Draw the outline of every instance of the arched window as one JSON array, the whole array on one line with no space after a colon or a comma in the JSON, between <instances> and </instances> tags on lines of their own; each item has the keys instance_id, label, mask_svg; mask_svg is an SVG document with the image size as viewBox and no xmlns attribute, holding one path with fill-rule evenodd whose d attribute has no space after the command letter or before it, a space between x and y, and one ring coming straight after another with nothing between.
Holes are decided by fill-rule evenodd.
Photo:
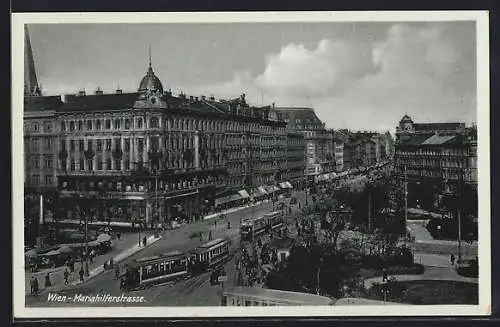
<instances>
[{"instance_id":1,"label":"arched window","mask_svg":"<svg viewBox=\"0 0 500 327\"><path fill-rule=\"evenodd\" d=\"M141 128L143 127L143 123L142 118L138 118L140 119L137 119L137 128Z\"/></svg>"},{"instance_id":2,"label":"arched window","mask_svg":"<svg viewBox=\"0 0 500 327\"><path fill-rule=\"evenodd\" d=\"M74 121L71 121L70 124L70 131L74 131L75 129L75 125Z\"/></svg>"},{"instance_id":3,"label":"arched window","mask_svg":"<svg viewBox=\"0 0 500 327\"><path fill-rule=\"evenodd\" d=\"M97 120L96 123L96 129L99 130L101 129L101 120Z\"/></svg>"},{"instance_id":4,"label":"arched window","mask_svg":"<svg viewBox=\"0 0 500 327\"><path fill-rule=\"evenodd\" d=\"M83 122L82 121L78 121L78 129L80 132L83 128Z\"/></svg>"},{"instance_id":5,"label":"arched window","mask_svg":"<svg viewBox=\"0 0 500 327\"><path fill-rule=\"evenodd\" d=\"M130 120L127 118L126 117L124 124L125 129L129 129L130 127Z\"/></svg>"},{"instance_id":6,"label":"arched window","mask_svg":"<svg viewBox=\"0 0 500 327\"><path fill-rule=\"evenodd\" d=\"M111 129L111 121L110 119L106 119L105 122L105 129Z\"/></svg>"},{"instance_id":7,"label":"arched window","mask_svg":"<svg viewBox=\"0 0 500 327\"><path fill-rule=\"evenodd\" d=\"M120 129L120 119L115 119L114 124L114 129Z\"/></svg>"},{"instance_id":8,"label":"arched window","mask_svg":"<svg viewBox=\"0 0 500 327\"><path fill-rule=\"evenodd\" d=\"M91 120L87 120L87 130L92 130L92 121Z\"/></svg>"},{"instance_id":9,"label":"arched window","mask_svg":"<svg viewBox=\"0 0 500 327\"><path fill-rule=\"evenodd\" d=\"M64 121L62 121L61 124L61 131L65 131L66 129L66 125Z\"/></svg>"},{"instance_id":10,"label":"arched window","mask_svg":"<svg viewBox=\"0 0 500 327\"><path fill-rule=\"evenodd\" d=\"M157 128L159 127L159 123L158 118L154 117L150 119L150 128Z\"/></svg>"}]
</instances>

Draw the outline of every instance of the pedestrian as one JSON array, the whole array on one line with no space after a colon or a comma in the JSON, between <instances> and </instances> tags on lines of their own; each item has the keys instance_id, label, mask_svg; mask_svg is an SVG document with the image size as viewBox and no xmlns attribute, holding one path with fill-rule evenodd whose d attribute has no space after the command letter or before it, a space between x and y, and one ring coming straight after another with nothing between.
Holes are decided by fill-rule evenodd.
<instances>
[{"instance_id":1,"label":"pedestrian","mask_svg":"<svg viewBox=\"0 0 500 327\"><path fill-rule=\"evenodd\" d=\"M384 267L382 271L383 276L382 277L382 282L386 282L388 279L388 274L386 268Z\"/></svg>"},{"instance_id":2,"label":"pedestrian","mask_svg":"<svg viewBox=\"0 0 500 327\"><path fill-rule=\"evenodd\" d=\"M30 280L30 292L32 296L34 293L34 278L36 277L32 276Z\"/></svg>"},{"instance_id":3,"label":"pedestrian","mask_svg":"<svg viewBox=\"0 0 500 327\"><path fill-rule=\"evenodd\" d=\"M209 234L209 241L212 240L212 232L210 229Z\"/></svg>"},{"instance_id":4,"label":"pedestrian","mask_svg":"<svg viewBox=\"0 0 500 327\"><path fill-rule=\"evenodd\" d=\"M450 256L450 260L452 267L454 265L455 261L455 257L453 253L451 253Z\"/></svg>"},{"instance_id":5,"label":"pedestrian","mask_svg":"<svg viewBox=\"0 0 500 327\"><path fill-rule=\"evenodd\" d=\"M69 273L67 267L64 272L64 275L65 285L69 285L68 284Z\"/></svg>"},{"instance_id":6,"label":"pedestrian","mask_svg":"<svg viewBox=\"0 0 500 327\"><path fill-rule=\"evenodd\" d=\"M80 280L82 283L84 280L84 273L83 264L79 272Z\"/></svg>"},{"instance_id":7,"label":"pedestrian","mask_svg":"<svg viewBox=\"0 0 500 327\"><path fill-rule=\"evenodd\" d=\"M71 259L70 264L70 270L72 274L75 270L75 263L73 259Z\"/></svg>"},{"instance_id":8,"label":"pedestrian","mask_svg":"<svg viewBox=\"0 0 500 327\"><path fill-rule=\"evenodd\" d=\"M119 231L117 234L117 238L119 241L121 237L121 233Z\"/></svg>"},{"instance_id":9,"label":"pedestrian","mask_svg":"<svg viewBox=\"0 0 500 327\"><path fill-rule=\"evenodd\" d=\"M113 258L110 258L109 263L110 268L111 270L114 266L114 263Z\"/></svg>"},{"instance_id":10,"label":"pedestrian","mask_svg":"<svg viewBox=\"0 0 500 327\"><path fill-rule=\"evenodd\" d=\"M89 258L90 264L93 264L93 261L95 253L93 249L92 250L90 253Z\"/></svg>"},{"instance_id":11,"label":"pedestrian","mask_svg":"<svg viewBox=\"0 0 500 327\"><path fill-rule=\"evenodd\" d=\"M143 246L146 246L147 242L146 236L144 236L143 239Z\"/></svg>"},{"instance_id":12,"label":"pedestrian","mask_svg":"<svg viewBox=\"0 0 500 327\"><path fill-rule=\"evenodd\" d=\"M39 289L39 284L38 280L36 276L34 276L33 285L33 289L34 295L38 295Z\"/></svg>"},{"instance_id":13,"label":"pedestrian","mask_svg":"<svg viewBox=\"0 0 500 327\"><path fill-rule=\"evenodd\" d=\"M51 287L50 273L47 273L45 277L45 288Z\"/></svg>"},{"instance_id":14,"label":"pedestrian","mask_svg":"<svg viewBox=\"0 0 500 327\"><path fill-rule=\"evenodd\" d=\"M119 265L117 265L115 271L115 275L117 280L119 279L120 273L120 269Z\"/></svg>"}]
</instances>

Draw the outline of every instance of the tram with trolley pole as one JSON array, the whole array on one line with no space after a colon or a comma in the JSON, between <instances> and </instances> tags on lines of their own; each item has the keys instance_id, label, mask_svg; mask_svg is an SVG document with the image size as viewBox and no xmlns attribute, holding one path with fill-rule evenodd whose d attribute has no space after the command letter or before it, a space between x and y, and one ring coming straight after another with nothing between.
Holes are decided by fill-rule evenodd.
<instances>
[{"instance_id":1,"label":"tram with trolley pole","mask_svg":"<svg viewBox=\"0 0 500 327\"><path fill-rule=\"evenodd\" d=\"M170 282L174 282L207 272L220 267L230 259L230 239L219 238L203 244L188 252L173 251L168 253L155 255L155 256L137 259L131 263L121 277L121 284L123 289L129 291L143 289L155 285Z\"/></svg>"}]
</instances>

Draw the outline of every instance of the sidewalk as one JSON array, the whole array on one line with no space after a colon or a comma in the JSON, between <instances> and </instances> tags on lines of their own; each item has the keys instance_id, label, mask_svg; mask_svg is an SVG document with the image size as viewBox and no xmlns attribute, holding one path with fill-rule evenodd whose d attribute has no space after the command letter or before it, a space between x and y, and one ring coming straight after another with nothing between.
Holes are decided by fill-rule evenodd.
<instances>
[{"instance_id":1,"label":"sidewalk","mask_svg":"<svg viewBox=\"0 0 500 327\"><path fill-rule=\"evenodd\" d=\"M222 215L224 215L240 211L244 209L258 206L263 203L267 203L270 201L266 199L267 200L259 201L253 204L249 204L242 206L234 208L230 208L217 213L211 214L203 217L203 220L207 220L219 217Z\"/></svg>"},{"instance_id":2,"label":"sidewalk","mask_svg":"<svg viewBox=\"0 0 500 327\"><path fill-rule=\"evenodd\" d=\"M423 280L446 281L452 281L472 283L478 283L478 278L473 278L465 277L458 275L454 268L449 265L446 267L426 267L425 272L421 275L393 275L397 281L414 281ZM364 287L368 289L373 286L374 283L382 284L382 276L378 276L380 277L375 277L364 280Z\"/></svg>"},{"instance_id":3,"label":"sidewalk","mask_svg":"<svg viewBox=\"0 0 500 327\"><path fill-rule=\"evenodd\" d=\"M112 258L115 264L145 248L139 244L139 237L137 233L123 234L120 240L113 240L113 247L111 251L106 254L95 257L91 265L89 261L89 276L84 278L85 282L90 279L96 276L104 271L103 265ZM25 294L30 294L30 278L34 275L38 278L40 294L46 291L55 291L60 290L65 287L64 282L64 272L67 266L64 266L53 269L47 269L34 273L26 271L25 276ZM78 271L79 272L82 266L82 262L75 262L75 271L69 275L68 281L70 285L76 285L80 284ZM45 289L45 275L50 272L51 287ZM147 239L147 247L162 238L154 238L154 236L149 236Z\"/></svg>"}]
</instances>

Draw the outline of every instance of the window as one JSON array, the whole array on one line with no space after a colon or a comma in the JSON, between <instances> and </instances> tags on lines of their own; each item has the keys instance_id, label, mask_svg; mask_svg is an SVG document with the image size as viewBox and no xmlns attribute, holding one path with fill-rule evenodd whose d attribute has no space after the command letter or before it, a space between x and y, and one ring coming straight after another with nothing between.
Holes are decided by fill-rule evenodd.
<instances>
[{"instance_id":1,"label":"window","mask_svg":"<svg viewBox=\"0 0 500 327\"><path fill-rule=\"evenodd\" d=\"M92 130L92 121L91 120L87 120L87 130Z\"/></svg>"},{"instance_id":2,"label":"window","mask_svg":"<svg viewBox=\"0 0 500 327\"><path fill-rule=\"evenodd\" d=\"M38 131L39 130L39 126L38 123L33 123L32 127L33 131Z\"/></svg>"},{"instance_id":3,"label":"window","mask_svg":"<svg viewBox=\"0 0 500 327\"><path fill-rule=\"evenodd\" d=\"M115 145L115 149L120 150L121 150L121 140L120 138L116 138L114 139L115 143L114 141Z\"/></svg>"},{"instance_id":4,"label":"window","mask_svg":"<svg viewBox=\"0 0 500 327\"><path fill-rule=\"evenodd\" d=\"M44 131L47 132L51 132L52 130L52 125L50 123L46 123L44 126Z\"/></svg>"},{"instance_id":5,"label":"window","mask_svg":"<svg viewBox=\"0 0 500 327\"><path fill-rule=\"evenodd\" d=\"M47 149L52 149L52 138L48 137L44 139L45 147Z\"/></svg>"},{"instance_id":6,"label":"window","mask_svg":"<svg viewBox=\"0 0 500 327\"><path fill-rule=\"evenodd\" d=\"M138 139L138 152L141 153L142 153L144 148L143 139Z\"/></svg>"},{"instance_id":7,"label":"window","mask_svg":"<svg viewBox=\"0 0 500 327\"><path fill-rule=\"evenodd\" d=\"M97 151L102 151L102 141L101 139L97 139L97 146L96 144Z\"/></svg>"},{"instance_id":8,"label":"window","mask_svg":"<svg viewBox=\"0 0 500 327\"><path fill-rule=\"evenodd\" d=\"M124 147L125 149L123 150L127 152L130 151L130 139L124 139Z\"/></svg>"},{"instance_id":9,"label":"window","mask_svg":"<svg viewBox=\"0 0 500 327\"><path fill-rule=\"evenodd\" d=\"M130 127L130 120L129 119L125 119L125 129L129 129Z\"/></svg>"},{"instance_id":10,"label":"window","mask_svg":"<svg viewBox=\"0 0 500 327\"><path fill-rule=\"evenodd\" d=\"M87 142L87 149L90 151L92 151L93 145L93 140L89 139Z\"/></svg>"},{"instance_id":11,"label":"window","mask_svg":"<svg viewBox=\"0 0 500 327\"><path fill-rule=\"evenodd\" d=\"M103 170L103 163L101 158L98 158L97 163L97 170Z\"/></svg>"},{"instance_id":12,"label":"window","mask_svg":"<svg viewBox=\"0 0 500 327\"><path fill-rule=\"evenodd\" d=\"M61 151L65 151L66 149L66 140L61 140L60 143L60 147Z\"/></svg>"},{"instance_id":13,"label":"window","mask_svg":"<svg viewBox=\"0 0 500 327\"><path fill-rule=\"evenodd\" d=\"M105 121L105 129L110 129L111 127L111 120L107 119Z\"/></svg>"},{"instance_id":14,"label":"window","mask_svg":"<svg viewBox=\"0 0 500 327\"><path fill-rule=\"evenodd\" d=\"M92 171L94 169L93 166L93 161L94 160L91 159L87 160L87 162L88 170Z\"/></svg>"},{"instance_id":15,"label":"window","mask_svg":"<svg viewBox=\"0 0 500 327\"><path fill-rule=\"evenodd\" d=\"M109 151L111 150L111 139L106 139L106 150Z\"/></svg>"},{"instance_id":16,"label":"window","mask_svg":"<svg viewBox=\"0 0 500 327\"><path fill-rule=\"evenodd\" d=\"M151 142L150 146L151 144L151 149L153 149L158 150L159 148L159 138L157 137L151 137L150 142Z\"/></svg>"},{"instance_id":17,"label":"window","mask_svg":"<svg viewBox=\"0 0 500 327\"><path fill-rule=\"evenodd\" d=\"M121 170L121 160L115 160L115 170Z\"/></svg>"},{"instance_id":18,"label":"window","mask_svg":"<svg viewBox=\"0 0 500 327\"><path fill-rule=\"evenodd\" d=\"M130 170L130 163L127 159L124 163L124 166L125 170Z\"/></svg>"},{"instance_id":19,"label":"window","mask_svg":"<svg viewBox=\"0 0 500 327\"><path fill-rule=\"evenodd\" d=\"M74 121L71 121L70 124L70 131L74 131L75 129L75 125Z\"/></svg>"},{"instance_id":20,"label":"window","mask_svg":"<svg viewBox=\"0 0 500 327\"><path fill-rule=\"evenodd\" d=\"M143 122L141 118L140 117L137 121L137 128L142 128L143 124Z\"/></svg>"},{"instance_id":21,"label":"window","mask_svg":"<svg viewBox=\"0 0 500 327\"><path fill-rule=\"evenodd\" d=\"M66 125L64 121L62 121L61 124L61 131L66 131Z\"/></svg>"},{"instance_id":22,"label":"window","mask_svg":"<svg viewBox=\"0 0 500 327\"><path fill-rule=\"evenodd\" d=\"M48 168L52 168L53 166L53 160L51 159L45 159L45 167Z\"/></svg>"},{"instance_id":23,"label":"window","mask_svg":"<svg viewBox=\"0 0 500 327\"><path fill-rule=\"evenodd\" d=\"M40 164L39 159L33 159L32 163L34 168L39 168Z\"/></svg>"},{"instance_id":24,"label":"window","mask_svg":"<svg viewBox=\"0 0 500 327\"><path fill-rule=\"evenodd\" d=\"M96 129L99 130L102 128L101 123L101 121L99 120L97 120L96 125Z\"/></svg>"},{"instance_id":25,"label":"window","mask_svg":"<svg viewBox=\"0 0 500 327\"><path fill-rule=\"evenodd\" d=\"M78 121L78 129L80 132L83 128L83 122L82 121Z\"/></svg>"},{"instance_id":26,"label":"window","mask_svg":"<svg viewBox=\"0 0 500 327\"><path fill-rule=\"evenodd\" d=\"M53 183L53 176L48 175L46 176L45 177L45 184L48 185L54 184Z\"/></svg>"},{"instance_id":27,"label":"window","mask_svg":"<svg viewBox=\"0 0 500 327\"><path fill-rule=\"evenodd\" d=\"M114 124L114 129L120 129L120 121L119 119L115 119Z\"/></svg>"},{"instance_id":28,"label":"window","mask_svg":"<svg viewBox=\"0 0 500 327\"><path fill-rule=\"evenodd\" d=\"M150 128L158 128L159 126L159 122L158 118L151 118L150 123Z\"/></svg>"},{"instance_id":29,"label":"window","mask_svg":"<svg viewBox=\"0 0 500 327\"><path fill-rule=\"evenodd\" d=\"M73 159L71 159L70 165L70 169L71 171L75 171L75 160Z\"/></svg>"},{"instance_id":30,"label":"window","mask_svg":"<svg viewBox=\"0 0 500 327\"><path fill-rule=\"evenodd\" d=\"M111 164L111 160L109 157L106 161L106 168L107 170L111 170L112 169Z\"/></svg>"},{"instance_id":31,"label":"window","mask_svg":"<svg viewBox=\"0 0 500 327\"><path fill-rule=\"evenodd\" d=\"M37 186L38 185L40 184L40 175L33 175L32 177L33 185Z\"/></svg>"},{"instance_id":32,"label":"window","mask_svg":"<svg viewBox=\"0 0 500 327\"><path fill-rule=\"evenodd\" d=\"M82 152L84 151L84 140L79 140L79 151Z\"/></svg>"},{"instance_id":33,"label":"window","mask_svg":"<svg viewBox=\"0 0 500 327\"><path fill-rule=\"evenodd\" d=\"M80 170L84 170L84 159L80 159L79 162L79 168Z\"/></svg>"}]
</instances>

